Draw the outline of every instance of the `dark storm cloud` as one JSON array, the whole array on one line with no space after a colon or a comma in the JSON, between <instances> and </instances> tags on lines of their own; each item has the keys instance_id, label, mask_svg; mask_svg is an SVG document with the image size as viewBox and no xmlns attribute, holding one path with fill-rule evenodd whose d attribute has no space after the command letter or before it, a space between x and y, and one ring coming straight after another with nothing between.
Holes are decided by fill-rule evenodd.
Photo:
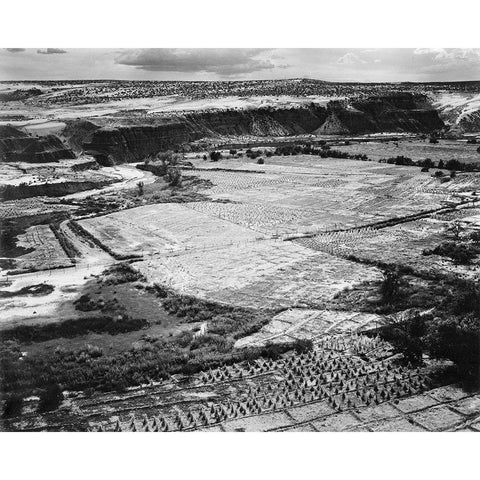
<instances>
[{"instance_id":1,"label":"dark storm cloud","mask_svg":"<svg viewBox=\"0 0 480 480\"><path fill-rule=\"evenodd\" d=\"M45 55L52 54L63 54L67 53L67 51L62 49L56 48L48 48L44 49L38 49L37 52L39 54L47 54Z\"/></svg>"},{"instance_id":2,"label":"dark storm cloud","mask_svg":"<svg viewBox=\"0 0 480 480\"><path fill-rule=\"evenodd\" d=\"M118 64L130 66L149 71L178 72L207 72L222 75L245 74L276 67L270 60L258 58L266 49L139 49L120 52L114 61Z\"/></svg>"},{"instance_id":3,"label":"dark storm cloud","mask_svg":"<svg viewBox=\"0 0 480 480\"><path fill-rule=\"evenodd\" d=\"M11 53L18 53L23 52L27 49L23 48L6 48L5 50Z\"/></svg>"}]
</instances>

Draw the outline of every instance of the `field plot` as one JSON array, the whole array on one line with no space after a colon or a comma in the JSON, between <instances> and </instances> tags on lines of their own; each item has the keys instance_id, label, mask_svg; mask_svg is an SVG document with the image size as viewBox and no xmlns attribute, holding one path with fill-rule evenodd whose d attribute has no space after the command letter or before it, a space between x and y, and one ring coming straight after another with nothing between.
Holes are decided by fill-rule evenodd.
<instances>
[{"instance_id":1,"label":"field plot","mask_svg":"<svg viewBox=\"0 0 480 480\"><path fill-rule=\"evenodd\" d=\"M394 217L412 215L422 211L440 208L447 202L458 202L458 192L476 190L479 179L474 175L467 177L461 176L453 181L444 183L415 167L403 167L350 160L322 159L312 156L300 155L292 157L269 157L265 166L265 181L254 185L246 183L243 177L250 178L253 174L234 171L241 164L236 160L232 160L233 170L220 172L206 168L193 174L214 183L214 187L205 192L215 198L233 201L236 205L220 204L213 206L201 204L192 207L209 214L270 233L301 233L355 227ZM230 164L227 159L222 162L223 169ZM271 228L276 223L279 228Z\"/></svg>"},{"instance_id":2,"label":"field plot","mask_svg":"<svg viewBox=\"0 0 480 480\"><path fill-rule=\"evenodd\" d=\"M212 250L184 252L167 256L156 256L142 262L137 262L133 265L151 281L169 286L186 294L194 295L235 305L263 308L289 307L297 304L320 305L340 291L357 283L381 278L380 272L375 268L356 264L352 262L296 245L292 242L266 240L259 242L238 245Z\"/></svg>"},{"instance_id":3,"label":"field plot","mask_svg":"<svg viewBox=\"0 0 480 480\"><path fill-rule=\"evenodd\" d=\"M445 162L452 159L455 159L463 163L480 163L480 156L476 150L479 146L466 144L466 141L445 140L441 140L436 144L430 144L428 139L426 140L404 140L397 142L375 142L355 143L345 146L337 146L334 148L351 154L366 154L370 159L377 160L384 158L403 156L408 157L415 161L421 160L429 158L435 162L442 160Z\"/></svg>"},{"instance_id":4,"label":"field plot","mask_svg":"<svg viewBox=\"0 0 480 480\"><path fill-rule=\"evenodd\" d=\"M83 220L79 223L102 243L117 254L124 255L146 253L144 254L164 253L197 248L202 249L225 245L251 242L264 237L260 234L229 222L223 221L195 211L178 204L160 204L135 208L95 218Z\"/></svg>"},{"instance_id":5,"label":"field plot","mask_svg":"<svg viewBox=\"0 0 480 480\"><path fill-rule=\"evenodd\" d=\"M244 226L250 229L272 235L277 234L279 235L298 232L301 227L311 227L311 219L315 212L304 209L283 207L261 203L253 203L249 204L243 203L196 202L186 203L185 206L194 210L200 212Z\"/></svg>"},{"instance_id":6,"label":"field plot","mask_svg":"<svg viewBox=\"0 0 480 480\"><path fill-rule=\"evenodd\" d=\"M54 201L47 201L37 198L33 199L25 199L0 202L0 219L16 218L26 216L35 216L57 212L66 211L66 212L75 210L77 207L69 205L63 205L59 203L55 203Z\"/></svg>"},{"instance_id":7,"label":"field plot","mask_svg":"<svg viewBox=\"0 0 480 480\"><path fill-rule=\"evenodd\" d=\"M444 257L437 255L423 256L422 251L434 248L446 239L445 230L449 221L466 219L476 223L476 216L480 213L478 209L464 209L442 215L435 215L431 218L424 218L406 223L382 229L365 228L344 232L325 233L308 238L302 238L293 240L300 245L341 257L347 257L351 255L361 259L411 267L418 272L429 273L457 274L463 276L475 276L475 270L468 266L459 265Z\"/></svg>"},{"instance_id":8,"label":"field plot","mask_svg":"<svg viewBox=\"0 0 480 480\"><path fill-rule=\"evenodd\" d=\"M379 327L384 323L384 318L378 315L361 312L299 309L289 309L273 317L272 321L255 334L239 339L234 346L238 348L265 345L269 343L277 343L290 342L295 340L314 339L329 334L335 334L358 331Z\"/></svg>"},{"instance_id":9,"label":"field plot","mask_svg":"<svg viewBox=\"0 0 480 480\"><path fill-rule=\"evenodd\" d=\"M65 252L58 240L55 236L49 225L39 225L28 228L25 233L18 236L18 245L27 249L34 249L34 251L16 258L17 262L17 268L21 270L42 270L70 266L72 265L72 261Z\"/></svg>"}]
</instances>

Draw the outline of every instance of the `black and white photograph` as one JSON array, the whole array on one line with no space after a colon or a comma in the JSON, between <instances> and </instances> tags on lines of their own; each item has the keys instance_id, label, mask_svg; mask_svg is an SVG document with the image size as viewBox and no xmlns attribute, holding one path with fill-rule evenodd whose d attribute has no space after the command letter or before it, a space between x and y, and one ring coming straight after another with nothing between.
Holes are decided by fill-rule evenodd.
<instances>
[{"instance_id":1,"label":"black and white photograph","mask_svg":"<svg viewBox=\"0 0 480 480\"><path fill-rule=\"evenodd\" d=\"M309 432L308 440L340 432L391 432L480 432L480 45L386 46L363 47L350 37L350 46L312 45L268 47L219 43L205 48L192 39L188 47L149 43L139 47L126 36L120 48L78 43L70 48L59 36L55 42L4 43L0 52L0 426L1 432L83 432L96 439L96 433L158 433L168 443L169 434L219 433L205 438L224 442L234 432L276 432L280 442L292 442L289 432ZM231 25L233 35L248 35L248 28Z\"/></svg>"}]
</instances>

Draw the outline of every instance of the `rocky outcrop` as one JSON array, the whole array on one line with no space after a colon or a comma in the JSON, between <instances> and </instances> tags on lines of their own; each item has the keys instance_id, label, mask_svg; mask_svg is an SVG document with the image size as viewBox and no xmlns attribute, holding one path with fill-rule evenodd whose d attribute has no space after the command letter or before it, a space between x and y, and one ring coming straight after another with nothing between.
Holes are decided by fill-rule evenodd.
<instances>
[{"instance_id":1,"label":"rocky outcrop","mask_svg":"<svg viewBox=\"0 0 480 480\"><path fill-rule=\"evenodd\" d=\"M330 102L327 107L328 115L324 124L314 132L318 134L362 134L382 132L399 132L428 133L446 127L437 112L423 95L406 93L395 93L386 95L369 97L365 99L350 102L338 101Z\"/></svg>"},{"instance_id":2,"label":"rocky outcrop","mask_svg":"<svg viewBox=\"0 0 480 480\"><path fill-rule=\"evenodd\" d=\"M37 163L54 162L63 159L71 159L76 158L74 153L64 145L60 139L54 135L50 135L39 137L34 137L25 133L20 130L10 126L3 126L0 130L0 162L22 162Z\"/></svg>"},{"instance_id":3,"label":"rocky outcrop","mask_svg":"<svg viewBox=\"0 0 480 480\"><path fill-rule=\"evenodd\" d=\"M78 119L80 120L66 121L66 125L62 132L62 137L65 138L65 143L75 152L79 153L83 151L83 144L89 142L93 133L101 127L90 121L82 119Z\"/></svg>"}]
</instances>

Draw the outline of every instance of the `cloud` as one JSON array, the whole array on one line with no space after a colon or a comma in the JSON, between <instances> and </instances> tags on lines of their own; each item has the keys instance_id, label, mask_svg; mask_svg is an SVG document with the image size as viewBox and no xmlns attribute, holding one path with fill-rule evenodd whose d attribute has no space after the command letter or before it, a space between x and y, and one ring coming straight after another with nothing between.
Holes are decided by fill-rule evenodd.
<instances>
[{"instance_id":1,"label":"cloud","mask_svg":"<svg viewBox=\"0 0 480 480\"><path fill-rule=\"evenodd\" d=\"M436 61L441 62L464 61L480 61L480 49L471 48L467 49L461 48L452 49L438 48L418 48L414 50L414 55L423 55L428 56Z\"/></svg>"},{"instance_id":2,"label":"cloud","mask_svg":"<svg viewBox=\"0 0 480 480\"><path fill-rule=\"evenodd\" d=\"M270 60L257 58L267 50L263 49L140 49L136 50L121 51L115 59L115 64L130 66L149 71L172 72L203 72L214 73L225 76L249 73L276 67Z\"/></svg>"},{"instance_id":3,"label":"cloud","mask_svg":"<svg viewBox=\"0 0 480 480\"><path fill-rule=\"evenodd\" d=\"M18 53L23 52L27 49L23 48L5 48L5 50L11 53Z\"/></svg>"},{"instance_id":4,"label":"cloud","mask_svg":"<svg viewBox=\"0 0 480 480\"><path fill-rule=\"evenodd\" d=\"M448 75L448 77L461 76L467 78L480 77L480 49L468 48L469 49L459 48L418 48L414 50L414 55L421 60L419 72L434 75Z\"/></svg>"},{"instance_id":5,"label":"cloud","mask_svg":"<svg viewBox=\"0 0 480 480\"><path fill-rule=\"evenodd\" d=\"M357 55L355 53L349 52L337 59L337 63L340 64L350 65L359 64L363 64L367 62L361 58Z\"/></svg>"},{"instance_id":6,"label":"cloud","mask_svg":"<svg viewBox=\"0 0 480 480\"><path fill-rule=\"evenodd\" d=\"M38 49L37 52L39 54L63 54L67 53L67 51L62 49L56 48L48 48L46 49Z\"/></svg>"}]
</instances>

